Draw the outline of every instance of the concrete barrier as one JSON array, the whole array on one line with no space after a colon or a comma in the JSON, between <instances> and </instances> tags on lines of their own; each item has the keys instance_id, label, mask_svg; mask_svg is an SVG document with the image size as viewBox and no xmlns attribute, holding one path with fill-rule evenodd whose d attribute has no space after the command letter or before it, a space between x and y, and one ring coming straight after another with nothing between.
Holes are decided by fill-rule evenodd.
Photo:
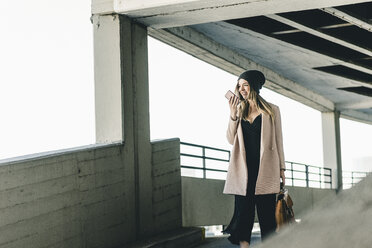
<instances>
[{"instance_id":1,"label":"concrete barrier","mask_svg":"<svg viewBox=\"0 0 372 248\"><path fill-rule=\"evenodd\" d=\"M180 164L180 141L177 137L176 139L161 140L157 141L152 141L152 164L153 186L153 212L155 229L156 229L158 233L170 231L182 227L181 183Z\"/></svg>"},{"instance_id":2,"label":"concrete barrier","mask_svg":"<svg viewBox=\"0 0 372 248\"><path fill-rule=\"evenodd\" d=\"M0 248L17 247L118 247L137 241L136 234L138 209L136 209L135 171L131 147L122 143L107 145L94 145L29 155L0 161ZM151 164L152 186L152 199L153 207L148 210L154 224L151 230L153 234L161 233L182 227L181 185L180 164L180 142L178 138L151 142L152 152Z\"/></svg>"},{"instance_id":3,"label":"concrete barrier","mask_svg":"<svg viewBox=\"0 0 372 248\"><path fill-rule=\"evenodd\" d=\"M96 247L107 247L118 246L134 239L134 195L127 193L133 189L133 176L124 157L124 147L121 143L103 146L92 146L55 152L44 153L0 161L0 247Z\"/></svg>"},{"instance_id":4,"label":"concrete barrier","mask_svg":"<svg viewBox=\"0 0 372 248\"><path fill-rule=\"evenodd\" d=\"M196 226L219 225L228 225L233 215L234 207L234 196L222 194L225 181L223 180L182 177L182 206L183 226ZM289 193L294 202L293 208L295 213L296 218L301 219L306 212L312 210L321 199L329 197L336 194L335 190L329 189L322 189L285 186L289 191ZM256 222L258 217L256 213Z\"/></svg>"}]
</instances>

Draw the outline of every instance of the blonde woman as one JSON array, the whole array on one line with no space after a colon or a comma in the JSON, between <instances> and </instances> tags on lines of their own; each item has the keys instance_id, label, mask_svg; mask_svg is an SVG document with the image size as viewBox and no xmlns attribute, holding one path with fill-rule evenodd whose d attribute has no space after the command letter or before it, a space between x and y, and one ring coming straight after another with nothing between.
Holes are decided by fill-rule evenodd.
<instances>
[{"instance_id":1,"label":"blonde woman","mask_svg":"<svg viewBox=\"0 0 372 248\"><path fill-rule=\"evenodd\" d=\"M282 136L281 119L279 107L266 101L260 96L259 92L265 82L265 78L262 72L255 70L249 70L244 72L239 76L235 90L236 95L229 98L230 114L227 132L227 139L229 143L233 145L225 184L223 194L231 194L235 196L235 204L234 213L230 223L222 232L231 234L228 238L230 242L244 248L249 247L254 220L255 210L255 206L257 210L261 233L261 239L264 240L275 231L276 227L275 215L276 195L280 190L280 177L285 185L285 167Z\"/></svg>"}]
</instances>

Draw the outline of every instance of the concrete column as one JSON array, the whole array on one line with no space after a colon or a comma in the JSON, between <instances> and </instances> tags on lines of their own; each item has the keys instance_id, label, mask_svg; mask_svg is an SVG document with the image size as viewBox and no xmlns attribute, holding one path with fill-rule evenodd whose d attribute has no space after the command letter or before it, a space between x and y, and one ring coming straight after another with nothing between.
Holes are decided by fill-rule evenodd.
<instances>
[{"instance_id":1,"label":"concrete column","mask_svg":"<svg viewBox=\"0 0 372 248\"><path fill-rule=\"evenodd\" d=\"M119 18L115 15L109 15L105 16L93 15L94 33L94 67L95 89L95 113L96 135L96 143L111 143L117 141L121 141L123 137L122 103L121 84L120 40Z\"/></svg>"},{"instance_id":2,"label":"concrete column","mask_svg":"<svg viewBox=\"0 0 372 248\"><path fill-rule=\"evenodd\" d=\"M149 98L148 71L147 28L137 23L132 22L130 19L124 16L120 16L121 50L122 75L124 103L124 136L125 146L128 140L132 141L135 165L136 197L137 214L136 212L137 226L137 239L148 237L155 233L153 222L152 189L152 166L151 162L152 150L150 139Z\"/></svg>"},{"instance_id":3,"label":"concrete column","mask_svg":"<svg viewBox=\"0 0 372 248\"><path fill-rule=\"evenodd\" d=\"M153 222L151 158L152 150L150 140L149 106L147 28L124 16L115 15L93 15L94 28L95 88L96 125L97 143L109 143L120 140L124 142L124 156L131 162L125 165L129 171L134 170L134 192L130 192L135 196L135 210L136 225L132 228L136 230L136 240L150 236L155 232Z\"/></svg>"},{"instance_id":4,"label":"concrete column","mask_svg":"<svg viewBox=\"0 0 372 248\"><path fill-rule=\"evenodd\" d=\"M323 147L323 161L324 167L331 168L332 170L332 187L338 190L342 190L342 171L341 154L340 135L339 112L335 111L336 112L322 112L322 125Z\"/></svg>"}]
</instances>

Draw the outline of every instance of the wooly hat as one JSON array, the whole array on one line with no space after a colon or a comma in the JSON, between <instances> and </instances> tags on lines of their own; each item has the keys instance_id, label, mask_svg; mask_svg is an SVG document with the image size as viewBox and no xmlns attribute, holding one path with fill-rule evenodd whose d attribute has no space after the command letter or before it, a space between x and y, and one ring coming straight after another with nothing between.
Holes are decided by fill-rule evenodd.
<instances>
[{"instance_id":1,"label":"wooly hat","mask_svg":"<svg viewBox=\"0 0 372 248\"><path fill-rule=\"evenodd\" d=\"M239 76L238 80L241 79L247 80L251 88L253 88L259 95L259 90L261 89L265 82L265 77L263 73L257 70L248 70L244 72Z\"/></svg>"}]
</instances>

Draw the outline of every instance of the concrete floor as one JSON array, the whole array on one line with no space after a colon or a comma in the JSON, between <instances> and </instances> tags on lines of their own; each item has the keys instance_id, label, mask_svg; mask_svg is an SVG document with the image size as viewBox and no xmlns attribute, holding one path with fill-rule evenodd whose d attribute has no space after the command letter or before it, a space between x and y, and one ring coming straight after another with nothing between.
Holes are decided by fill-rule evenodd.
<instances>
[{"instance_id":1,"label":"concrete floor","mask_svg":"<svg viewBox=\"0 0 372 248\"><path fill-rule=\"evenodd\" d=\"M230 241L226 238L230 235L223 235L225 236L213 237L207 237L203 243L203 244L200 245L196 247L201 248L234 248L239 247L238 245L234 245L230 243ZM249 247L255 247L255 245L261 242L261 239L260 234L252 234L251 239L251 246Z\"/></svg>"}]
</instances>

